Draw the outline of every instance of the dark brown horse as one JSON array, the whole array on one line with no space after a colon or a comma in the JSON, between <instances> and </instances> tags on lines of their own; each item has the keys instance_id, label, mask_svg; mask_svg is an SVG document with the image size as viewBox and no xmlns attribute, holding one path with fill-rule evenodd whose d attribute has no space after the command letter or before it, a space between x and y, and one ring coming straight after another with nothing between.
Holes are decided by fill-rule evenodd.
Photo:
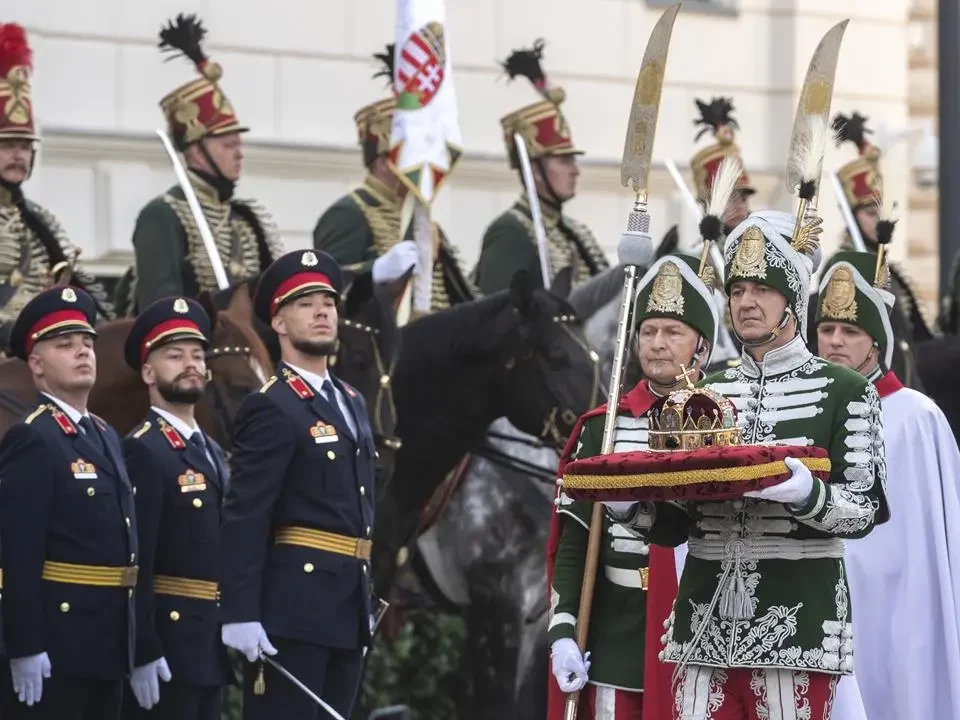
<instances>
[{"instance_id":1,"label":"dark brown horse","mask_svg":"<svg viewBox=\"0 0 960 720\"><path fill-rule=\"evenodd\" d=\"M197 405L197 421L204 430L212 436L228 451L232 446L231 421L242 399L262 385L272 372L268 352L250 324L251 299L246 287L234 293L228 308L216 311L209 296L205 294L198 299L211 317L212 343L207 353L207 364L210 381L203 397ZM98 324L96 346L98 378L89 398L90 410L103 418L122 435L133 429L146 415L149 405L147 390L136 373L130 370L123 358L123 346L133 322L130 318ZM0 359L0 436L36 402L36 394L27 364L17 359Z\"/></svg>"}]
</instances>

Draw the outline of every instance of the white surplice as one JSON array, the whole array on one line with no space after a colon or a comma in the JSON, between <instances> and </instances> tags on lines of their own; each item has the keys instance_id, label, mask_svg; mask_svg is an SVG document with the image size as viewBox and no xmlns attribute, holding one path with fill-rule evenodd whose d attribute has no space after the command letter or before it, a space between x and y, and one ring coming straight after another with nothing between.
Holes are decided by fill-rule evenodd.
<instances>
[{"instance_id":1,"label":"white surplice","mask_svg":"<svg viewBox=\"0 0 960 720\"><path fill-rule=\"evenodd\" d=\"M942 412L927 396L903 387L885 396L881 395L887 475L886 489L892 518L864 538L847 542L845 558L853 610L855 673L868 720L960 719L960 456L954 436Z\"/></svg>"}]
</instances>

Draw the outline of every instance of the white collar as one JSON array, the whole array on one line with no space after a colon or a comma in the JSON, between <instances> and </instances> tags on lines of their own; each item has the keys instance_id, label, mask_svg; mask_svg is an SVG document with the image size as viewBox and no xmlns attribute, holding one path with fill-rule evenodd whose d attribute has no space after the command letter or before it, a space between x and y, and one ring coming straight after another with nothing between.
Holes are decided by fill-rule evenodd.
<instances>
[{"instance_id":1,"label":"white collar","mask_svg":"<svg viewBox=\"0 0 960 720\"><path fill-rule=\"evenodd\" d=\"M807 347L802 336L798 334L787 344L766 353L763 359L759 364L749 353L747 347L743 347L741 369L747 376L756 377L763 375L767 377L779 375L797 369L814 356Z\"/></svg>"},{"instance_id":2,"label":"white collar","mask_svg":"<svg viewBox=\"0 0 960 720\"><path fill-rule=\"evenodd\" d=\"M288 362L286 364L311 385L315 391L322 392L324 381L329 380L333 383L328 371L321 375L303 369Z\"/></svg>"},{"instance_id":3,"label":"white collar","mask_svg":"<svg viewBox=\"0 0 960 720\"><path fill-rule=\"evenodd\" d=\"M51 400L66 414L75 425L79 425L82 418L89 417L89 412L84 412L82 413L75 408L48 392L42 391L42 394L49 398Z\"/></svg>"},{"instance_id":4,"label":"white collar","mask_svg":"<svg viewBox=\"0 0 960 720\"><path fill-rule=\"evenodd\" d=\"M188 426L183 420L156 406L151 406L151 409L165 420L177 430L184 438L189 439L193 434L200 430L196 424L192 427Z\"/></svg>"}]
</instances>

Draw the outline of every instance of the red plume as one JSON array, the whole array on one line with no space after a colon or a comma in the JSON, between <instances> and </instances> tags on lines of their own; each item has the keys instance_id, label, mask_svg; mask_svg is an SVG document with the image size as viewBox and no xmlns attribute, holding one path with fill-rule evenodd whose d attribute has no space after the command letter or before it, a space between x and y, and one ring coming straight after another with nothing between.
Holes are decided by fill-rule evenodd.
<instances>
[{"instance_id":1,"label":"red plume","mask_svg":"<svg viewBox=\"0 0 960 720\"><path fill-rule=\"evenodd\" d=\"M6 77L12 67L25 66L32 70L32 53L27 41L26 32L23 27L17 24L9 23L0 25L0 77Z\"/></svg>"}]
</instances>

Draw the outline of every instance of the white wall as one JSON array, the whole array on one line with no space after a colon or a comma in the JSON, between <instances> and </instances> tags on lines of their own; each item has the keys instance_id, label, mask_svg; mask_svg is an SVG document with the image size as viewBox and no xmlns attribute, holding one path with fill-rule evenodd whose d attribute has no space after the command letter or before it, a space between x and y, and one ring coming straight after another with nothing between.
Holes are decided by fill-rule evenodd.
<instances>
[{"instance_id":1,"label":"white wall","mask_svg":"<svg viewBox=\"0 0 960 720\"><path fill-rule=\"evenodd\" d=\"M290 248L304 245L321 211L363 177L351 115L362 105L385 96L382 79L370 79L377 66L370 56L393 38L393 0L86 0L33 0L15 5L5 19L26 25L35 51L34 100L44 137L40 167L26 191L60 216L89 262L97 257L99 270L119 270L130 261L130 235L139 207L174 180L154 130L163 120L157 103L171 88L196 76L187 60L165 61L156 48L156 32L165 20L182 11L199 13L209 30L207 52L225 68L222 86L248 126L246 171L238 195L258 197L274 215ZM612 253L632 199L619 184L618 164L636 74L649 32L663 8L638 0L447 0L448 23L466 156L437 201L436 214L472 265L485 225L519 193L515 176L506 169L498 118L536 96L524 79L507 85L496 62L542 35L547 41L544 66L554 82L567 88L566 112L577 144L586 150L580 192L568 211L588 223ZM675 25L654 158L674 157L683 169L693 152L694 98L733 95L745 162L761 190L754 207L775 204L789 210L781 182L796 99L808 61L820 37L835 21L851 18L841 54L832 111L861 111L875 125L897 130L907 125L907 0L741 0L735 14L682 9ZM657 169L652 178L654 229L659 234L679 219L692 231L666 173ZM827 224L825 250L829 251L842 226L826 185L820 205ZM904 149L889 153L884 166L887 176L907 175ZM853 149L830 150L824 167L831 168L853 156Z\"/></svg>"}]
</instances>

